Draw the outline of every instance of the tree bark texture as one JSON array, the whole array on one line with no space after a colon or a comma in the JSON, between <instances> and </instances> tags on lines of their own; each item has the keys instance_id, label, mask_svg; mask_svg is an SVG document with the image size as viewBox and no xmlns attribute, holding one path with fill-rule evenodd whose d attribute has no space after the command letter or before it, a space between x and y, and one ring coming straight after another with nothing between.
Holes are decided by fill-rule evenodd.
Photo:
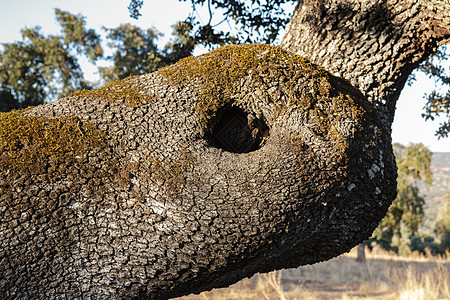
<instances>
[{"instance_id":1,"label":"tree bark texture","mask_svg":"<svg viewBox=\"0 0 450 300\"><path fill-rule=\"evenodd\" d=\"M367 238L376 227L396 194L396 170L388 132L384 131L377 112L361 93L344 80L333 76L298 56L275 47L260 45L226 46L202 56L189 58L155 73L127 79L98 90L78 92L66 98L27 110L0 114L0 299L163 299L226 286L257 273L319 262L341 254Z\"/></svg>"},{"instance_id":2,"label":"tree bark texture","mask_svg":"<svg viewBox=\"0 0 450 300\"><path fill-rule=\"evenodd\" d=\"M389 130L393 120L396 102L410 73L439 46L450 41L450 2L446 0L308 0L300 1L280 46L298 54L323 67L333 74L348 80L362 92L375 106L379 112L385 128Z\"/></svg>"}]
</instances>

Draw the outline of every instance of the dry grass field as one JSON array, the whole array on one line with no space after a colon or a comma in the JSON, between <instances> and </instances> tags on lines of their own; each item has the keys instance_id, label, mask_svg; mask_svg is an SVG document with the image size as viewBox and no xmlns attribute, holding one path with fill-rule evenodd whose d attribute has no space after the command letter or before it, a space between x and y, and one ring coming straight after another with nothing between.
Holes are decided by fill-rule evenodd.
<instances>
[{"instance_id":1,"label":"dry grass field","mask_svg":"<svg viewBox=\"0 0 450 300\"><path fill-rule=\"evenodd\" d=\"M358 299L384 299L415 300L450 299L450 251L443 257L435 257L411 254L411 257L400 257L394 254L378 251L366 252L366 262L362 263L356 262L356 248L350 252L329 261L313 265L263 274L259 274L235 284L228 288L218 289L196 295L191 295L179 298L176 300L201 300L250 299L255 300L268 299L292 300L297 299L306 300L339 299L343 300Z\"/></svg>"}]
</instances>

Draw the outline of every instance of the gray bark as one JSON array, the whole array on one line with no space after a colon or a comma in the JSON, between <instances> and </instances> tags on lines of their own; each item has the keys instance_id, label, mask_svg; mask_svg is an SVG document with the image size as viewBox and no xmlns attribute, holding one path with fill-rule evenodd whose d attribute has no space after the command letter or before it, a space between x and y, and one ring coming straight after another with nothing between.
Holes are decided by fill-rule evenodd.
<instances>
[{"instance_id":1,"label":"gray bark","mask_svg":"<svg viewBox=\"0 0 450 300\"><path fill-rule=\"evenodd\" d=\"M369 236L395 197L396 170L390 142L389 126L380 104L373 98L377 111L349 84L278 50L257 46L224 49L197 59L187 60L169 70L129 79L106 90L83 93L12 115L0 115L1 129L16 127L20 129L13 137L0 133L0 241L0 299L163 299L225 286L256 273L308 264L328 259L348 250ZM220 76L204 77L195 72L209 60L215 62L202 72ZM45 131L34 139L27 134L46 123ZM241 60L250 56L256 63L249 68ZM288 34L292 49L295 44L291 25ZM45 148L46 157L32 155L42 152L39 147ZM167 74L177 71L184 76L172 77ZM225 80L236 72L241 75ZM218 59L216 53L226 53Z\"/></svg>"},{"instance_id":2,"label":"gray bark","mask_svg":"<svg viewBox=\"0 0 450 300\"><path fill-rule=\"evenodd\" d=\"M390 129L395 111L395 104L411 72L439 46L450 42L450 2L443 0L332 0L305 0L300 2L281 42L282 47L300 55L323 67L336 76L341 76L360 89L378 110L386 128Z\"/></svg>"}]
</instances>

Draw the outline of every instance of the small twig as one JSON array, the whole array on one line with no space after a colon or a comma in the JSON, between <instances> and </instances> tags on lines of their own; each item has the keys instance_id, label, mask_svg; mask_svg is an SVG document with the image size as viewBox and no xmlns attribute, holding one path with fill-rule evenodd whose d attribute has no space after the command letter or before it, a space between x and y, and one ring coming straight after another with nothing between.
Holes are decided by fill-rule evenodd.
<instances>
[{"instance_id":1,"label":"small twig","mask_svg":"<svg viewBox=\"0 0 450 300\"><path fill-rule=\"evenodd\" d=\"M224 22L228 20L228 17L225 17L223 20L218 23L214 25L211 26L214 27L218 26ZM230 27L231 29L231 26Z\"/></svg>"},{"instance_id":2,"label":"small twig","mask_svg":"<svg viewBox=\"0 0 450 300\"><path fill-rule=\"evenodd\" d=\"M209 14L209 18L208 25L211 25L213 15L211 9L211 0L208 0L208 6Z\"/></svg>"},{"instance_id":3,"label":"small twig","mask_svg":"<svg viewBox=\"0 0 450 300\"><path fill-rule=\"evenodd\" d=\"M198 15L196 16L201 20L199 21L203 24L204 23L200 15L196 9L195 3L193 1L192 3L192 15L194 15L194 13Z\"/></svg>"},{"instance_id":4,"label":"small twig","mask_svg":"<svg viewBox=\"0 0 450 300\"><path fill-rule=\"evenodd\" d=\"M84 134L81 128L81 122L82 121L78 120L77 125L77 127L82 136L84 136Z\"/></svg>"}]
</instances>

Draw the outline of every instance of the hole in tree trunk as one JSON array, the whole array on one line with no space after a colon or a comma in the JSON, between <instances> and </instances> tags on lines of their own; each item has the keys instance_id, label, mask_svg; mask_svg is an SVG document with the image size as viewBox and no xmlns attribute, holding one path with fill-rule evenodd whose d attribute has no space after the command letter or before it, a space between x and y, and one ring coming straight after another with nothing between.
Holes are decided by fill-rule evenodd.
<instances>
[{"instance_id":1,"label":"hole in tree trunk","mask_svg":"<svg viewBox=\"0 0 450 300\"><path fill-rule=\"evenodd\" d=\"M229 152L238 153L246 153L260 149L264 143L269 134L269 128L263 120L236 107L232 107L227 109L223 109L219 114L218 119L212 131L212 145Z\"/></svg>"}]
</instances>

